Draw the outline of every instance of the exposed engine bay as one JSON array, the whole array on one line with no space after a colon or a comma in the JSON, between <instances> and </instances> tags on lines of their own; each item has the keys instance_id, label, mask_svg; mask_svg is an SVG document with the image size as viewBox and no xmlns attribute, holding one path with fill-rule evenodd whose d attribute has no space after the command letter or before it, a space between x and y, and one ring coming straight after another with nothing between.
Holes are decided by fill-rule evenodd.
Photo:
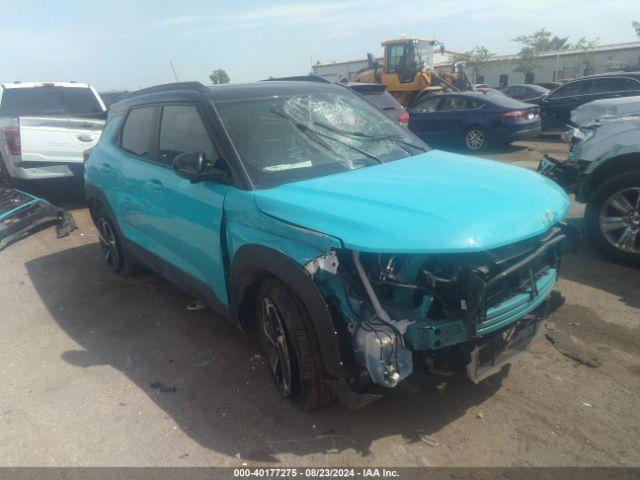
<instances>
[{"instance_id":1,"label":"exposed engine bay","mask_svg":"<svg viewBox=\"0 0 640 480\"><path fill-rule=\"evenodd\" d=\"M560 251L568 236L565 225L551 229L545 234L519 243L480 253L446 254L376 254L334 250L306 265L324 295L336 322L344 325L349 336L360 384L372 383L391 388L411 374L418 362L434 374L448 375L465 369L472 380L477 382L494 373L513 357L513 352L504 353L509 347L534 336L544 313L545 303L555 284L560 261Z\"/></svg>"}]
</instances>

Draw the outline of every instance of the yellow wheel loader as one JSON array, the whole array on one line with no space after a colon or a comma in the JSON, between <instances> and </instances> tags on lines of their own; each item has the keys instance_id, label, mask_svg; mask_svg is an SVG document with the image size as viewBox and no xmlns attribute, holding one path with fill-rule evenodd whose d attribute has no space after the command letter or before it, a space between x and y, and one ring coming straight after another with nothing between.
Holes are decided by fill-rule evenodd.
<instances>
[{"instance_id":1,"label":"yellow wheel loader","mask_svg":"<svg viewBox=\"0 0 640 480\"><path fill-rule=\"evenodd\" d=\"M382 42L384 49L384 60L381 66L372 54L368 54L369 67L357 74L355 81L366 83L380 83L385 85L387 89L403 106L408 107L420 97L427 94L434 94L446 91L461 91L471 89L471 84L464 71L462 62L455 64L453 72L436 73L433 68L434 46L439 45L443 53L444 45L433 39L401 38Z\"/></svg>"}]
</instances>

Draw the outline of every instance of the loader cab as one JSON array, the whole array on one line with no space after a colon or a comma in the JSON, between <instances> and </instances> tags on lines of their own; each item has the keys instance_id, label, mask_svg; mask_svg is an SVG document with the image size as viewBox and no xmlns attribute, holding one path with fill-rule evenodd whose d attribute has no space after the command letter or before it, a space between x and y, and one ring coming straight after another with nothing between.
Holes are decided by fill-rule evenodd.
<instances>
[{"instance_id":1,"label":"loader cab","mask_svg":"<svg viewBox=\"0 0 640 480\"><path fill-rule=\"evenodd\" d=\"M408 39L393 40L382 42L385 51L385 66L383 75L396 77L399 83L407 83L414 82L417 74L432 66L433 62L433 47L436 41L430 40Z\"/></svg>"}]
</instances>

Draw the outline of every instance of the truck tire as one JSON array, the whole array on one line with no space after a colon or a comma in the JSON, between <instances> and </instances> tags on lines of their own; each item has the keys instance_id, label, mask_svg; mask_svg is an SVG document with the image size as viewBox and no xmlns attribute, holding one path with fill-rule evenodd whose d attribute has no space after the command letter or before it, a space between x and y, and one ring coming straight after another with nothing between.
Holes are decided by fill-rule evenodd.
<instances>
[{"instance_id":1,"label":"truck tire","mask_svg":"<svg viewBox=\"0 0 640 480\"><path fill-rule=\"evenodd\" d=\"M99 244L103 259L107 267L111 272L121 276L132 276L142 273L144 270L140 265L131 260L131 256L126 250L124 246L118 230L115 225L115 223L104 208L101 208L96 216L96 226L98 230L99 238Z\"/></svg>"},{"instance_id":2,"label":"truck tire","mask_svg":"<svg viewBox=\"0 0 640 480\"><path fill-rule=\"evenodd\" d=\"M592 241L604 254L613 259L631 265L640 266L640 170L635 170L610 177L598 186L592 194L587 204L585 215L586 229Z\"/></svg>"},{"instance_id":3,"label":"truck tire","mask_svg":"<svg viewBox=\"0 0 640 480\"><path fill-rule=\"evenodd\" d=\"M324 381L325 374L319 346L305 307L297 297L277 278L269 278L263 282L258 292L256 310L259 342L266 356L273 380L281 394L293 401L306 411L314 410L330 402L334 396Z\"/></svg>"}]
</instances>

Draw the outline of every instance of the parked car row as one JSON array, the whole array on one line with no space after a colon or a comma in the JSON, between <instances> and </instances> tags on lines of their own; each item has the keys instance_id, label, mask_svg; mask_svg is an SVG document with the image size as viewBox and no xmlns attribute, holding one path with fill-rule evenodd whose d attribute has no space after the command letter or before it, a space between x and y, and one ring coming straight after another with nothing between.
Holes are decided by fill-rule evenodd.
<instances>
[{"instance_id":1,"label":"parked car row","mask_svg":"<svg viewBox=\"0 0 640 480\"><path fill-rule=\"evenodd\" d=\"M498 89L504 94L517 100L540 105L541 127L543 131L557 131L566 129L571 123L570 115L573 110L586 103L601 99L626 97L640 95L640 72L610 72L582 77L562 84L556 82L533 84L510 85ZM483 85L480 90L488 91L488 87Z\"/></svg>"}]
</instances>

